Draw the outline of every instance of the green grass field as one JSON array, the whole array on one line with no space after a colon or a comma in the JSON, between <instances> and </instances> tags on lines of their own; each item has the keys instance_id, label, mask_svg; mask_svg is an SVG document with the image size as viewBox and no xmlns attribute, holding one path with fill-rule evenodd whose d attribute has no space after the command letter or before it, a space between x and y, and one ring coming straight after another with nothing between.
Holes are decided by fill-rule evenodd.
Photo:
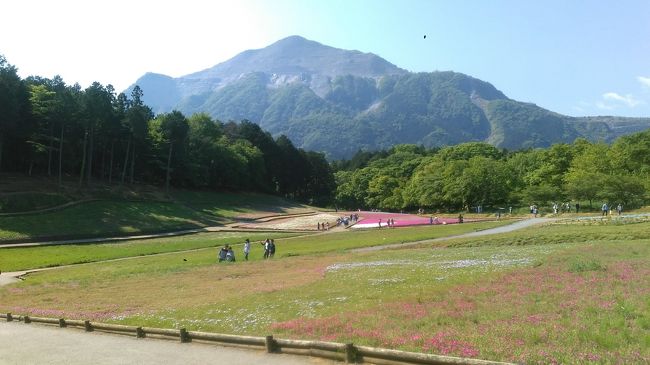
<instances>
[{"instance_id":1,"label":"green grass field","mask_svg":"<svg viewBox=\"0 0 650 365\"><path fill-rule=\"evenodd\" d=\"M260 240L268 238L285 238L296 234L280 233L230 232L216 232L174 237L101 244L63 245L38 247L12 248L0 249L0 271L13 271L99 261L121 258L214 247L226 244L241 246L245 239L249 238L253 244L252 260L262 259ZM472 224L460 225L414 227L413 229L352 231L340 232L323 235L304 236L283 240L279 245L276 257L284 257L329 252L381 244L407 242L453 235L492 227L506 223L503 222L481 222ZM242 254L239 248L237 254Z\"/></svg>"},{"instance_id":2,"label":"green grass field","mask_svg":"<svg viewBox=\"0 0 650 365\"><path fill-rule=\"evenodd\" d=\"M97 201L96 201L81 204L59 211L35 215L5 216L0 218L0 239L19 239L39 237L60 237L99 236L107 234L130 234L202 227L215 222L207 216L177 204L160 202Z\"/></svg>"},{"instance_id":3,"label":"green grass field","mask_svg":"<svg viewBox=\"0 0 650 365\"><path fill-rule=\"evenodd\" d=\"M0 240L35 239L42 237L67 238L90 237L100 237L106 235L119 235L189 229L227 223L237 217L257 214L262 215L301 213L315 210L307 206L293 203L275 196L247 193L233 194L206 192L176 191L173 195L173 201L140 200L136 201L125 200L114 194L104 193L106 200L87 202L50 213L8 216L0 216ZM0 196L0 210L5 207L7 211L19 211L51 206L67 202L68 197L58 194L31 193ZM138 193L135 198L145 198L153 194ZM93 194L100 197L101 191Z\"/></svg>"},{"instance_id":4,"label":"green grass field","mask_svg":"<svg viewBox=\"0 0 650 365\"><path fill-rule=\"evenodd\" d=\"M241 262L241 249L237 248L239 263L215 264L216 249L197 250L71 267L30 275L25 282L0 288L0 312L95 320L99 321L255 335L273 334L280 338L320 339L442 354L527 363L649 363L650 354L650 223L585 225L576 224L543 226L512 233L367 253L350 253L347 248L424 238L426 231L449 235L432 227L336 233L292 238L277 238L278 252L273 260L261 260L261 247L254 244L251 262ZM23 252L35 257L39 248ZM195 237L197 247L207 237ZM156 245L173 245L162 240ZM471 225L443 227L457 229Z\"/></svg>"}]
</instances>

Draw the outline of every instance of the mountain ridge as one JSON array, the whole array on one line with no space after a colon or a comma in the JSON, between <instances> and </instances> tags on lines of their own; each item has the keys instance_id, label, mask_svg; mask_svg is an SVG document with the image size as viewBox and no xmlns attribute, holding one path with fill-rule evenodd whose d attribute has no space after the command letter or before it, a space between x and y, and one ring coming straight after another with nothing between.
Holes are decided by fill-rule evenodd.
<instances>
[{"instance_id":1,"label":"mountain ridge","mask_svg":"<svg viewBox=\"0 0 650 365\"><path fill-rule=\"evenodd\" d=\"M228 60L206 69L177 78L149 72L135 82L144 92L144 100L157 113L178 109L184 113L206 112L218 120L251 120L274 135L285 134L299 147L324 152L331 158L341 158L360 149L374 150L388 148L396 144L411 143L432 147L472 141L484 141L508 149L543 147L560 142L572 142L577 138L608 142L621 135L650 128L650 118L598 117L569 117L541 108L534 104L512 100L490 83L454 71L441 71L413 73L400 68L374 54L339 49L297 36L290 36L261 49L245 51Z\"/></svg>"}]
</instances>

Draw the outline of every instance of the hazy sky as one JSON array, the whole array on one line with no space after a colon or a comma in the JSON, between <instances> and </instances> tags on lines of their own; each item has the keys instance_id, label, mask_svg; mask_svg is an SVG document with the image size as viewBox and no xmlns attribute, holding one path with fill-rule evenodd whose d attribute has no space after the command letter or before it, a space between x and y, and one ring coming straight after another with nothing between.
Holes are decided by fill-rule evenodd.
<instances>
[{"instance_id":1,"label":"hazy sky","mask_svg":"<svg viewBox=\"0 0 650 365\"><path fill-rule=\"evenodd\" d=\"M644 0L547 0L543 1L511 0L440 1L430 0L233 0L227 1L205 0L154 1L122 0L10 0L3 3L0 25L0 53L18 68L21 76L35 75L51 77L59 73L68 84L79 82L84 88L94 81L114 85L117 90L123 90L148 70L176 77L207 68L226 60L247 49L262 48L284 37L297 34L330 46L375 53L396 65L411 71L451 70L468 74L491 83L511 98L536 104L567 115L605 115L650 116L650 0Z\"/></svg>"}]
</instances>

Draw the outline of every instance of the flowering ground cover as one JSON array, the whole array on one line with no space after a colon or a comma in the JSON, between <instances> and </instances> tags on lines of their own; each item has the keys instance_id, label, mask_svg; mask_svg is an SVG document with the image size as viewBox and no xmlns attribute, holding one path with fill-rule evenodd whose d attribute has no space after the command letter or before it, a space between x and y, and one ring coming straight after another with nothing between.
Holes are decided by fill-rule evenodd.
<instances>
[{"instance_id":1,"label":"flowering ground cover","mask_svg":"<svg viewBox=\"0 0 650 365\"><path fill-rule=\"evenodd\" d=\"M337 250L327 252L315 250L314 246L345 247L345 240L359 240L358 232L346 232L295 239L293 250L300 253L270 260L231 264L214 264L213 251L195 251L63 269L35 275L23 283L0 288L0 311L98 320L109 322L232 333L347 342L415 351L527 363L649 363L650 356L650 222L624 225L550 225L507 234L441 242L432 246L365 253L353 253ZM397 235L427 227L374 231L366 234Z\"/></svg>"}]
</instances>

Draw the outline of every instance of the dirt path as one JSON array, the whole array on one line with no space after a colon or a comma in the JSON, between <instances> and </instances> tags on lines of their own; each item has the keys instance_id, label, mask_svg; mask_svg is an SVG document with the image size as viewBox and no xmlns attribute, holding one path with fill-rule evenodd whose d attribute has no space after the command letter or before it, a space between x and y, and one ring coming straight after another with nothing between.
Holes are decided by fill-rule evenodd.
<instances>
[{"instance_id":1,"label":"dirt path","mask_svg":"<svg viewBox=\"0 0 650 365\"><path fill-rule=\"evenodd\" d=\"M284 354L269 354L262 350L255 350L196 343L183 344L167 340L145 339L97 332L87 333L82 330L67 328L63 329L44 325L0 322L0 363L10 365L38 364L65 365L75 365L96 364L101 365L136 364L168 364L172 365L211 364L236 365L250 364L289 365L327 365L341 363L322 359Z\"/></svg>"},{"instance_id":2,"label":"dirt path","mask_svg":"<svg viewBox=\"0 0 650 365\"><path fill-rule=\"evenodd\" d=\"M401 247L405 247L431 243L452 239L482 236L503 233L509 232L529 227L535 225L552 221L557 220L557 218L530 218L528 219L520 220L508 225L457 235L411 242L385 245L368 247L351 250L351 252L368 252Z\"/></svg>"},{"instance_id":3,"label":"dirt path","mask_svg":"<svg viewBox=\"0 0 650 365\"><path fill-rule=\"evenodd\" d=\"M520 220L508 225L459 235L419 241L404 243L375 246L351 250L351 252L368 252L386 249L411 246L458 238L481 236L508 232L555 220L555 218L532 218L530 219ZM121 261L141 258L141 256L135 256L133 257L128 257L84 263L58 266L54 267L42 268L13 272L6 272L0 273L0 286L7 285L20 281L22 277L28 274L43 271L81 265L89 265L104 262ZM176 254L183 251L174 251L148 255L152 256ZM212 247L187 250L188 251L194 251L215 249ZM326 232L314 233L315 234L327 234L333 231L338 231L335 229ZM340 226L335 228L343 230Z\"/></svg>"}]
</instances>

